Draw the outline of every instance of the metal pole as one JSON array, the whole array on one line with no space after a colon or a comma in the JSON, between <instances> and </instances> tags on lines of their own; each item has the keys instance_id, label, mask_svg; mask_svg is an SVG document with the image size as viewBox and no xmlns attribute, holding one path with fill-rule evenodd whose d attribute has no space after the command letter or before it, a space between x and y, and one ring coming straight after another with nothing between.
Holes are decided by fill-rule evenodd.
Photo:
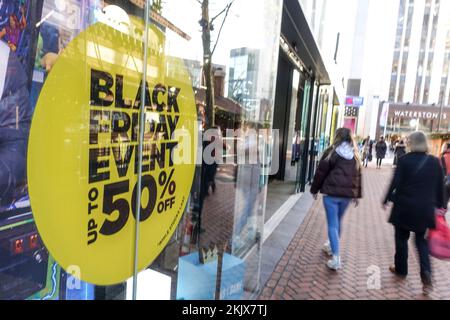
<instances>
[{"instance_id":1,"label":"metal pole","mask_svg":"<svg viewBox=\"0 0 450 320\"><path fill-rule=\"evenodd\" d=\"M443 101L442 99L440 106L440 112L438 122L438 131L436 132L440 132L441 128L441 124L443 109Z\"/></svg>"},{"instance_id":2,"label":"metal pole","mask_svg":"<svg viewBox=\"0 0 450 320\"><path fill-rule=\"evenodd\" d=\"M138 149L138 173L136 205L135 243L134 260L133 285L132 299L136 301L137 293L138 260L139 248L139 229L141 209L141 200L142 178L142 168L143 146L145 125L146 85L147 72L148 52L148 39L149 17L149 10L152 0L147 0L145 3L144 15L145 22L145 26L143 43L144 47L143 68L142 88L141 92L140 117L139 130L140 133Z\"/></svg>"},{"instance_id":3,"label":"metal pole","mask_svg":"<svg viewBox=\"0 0 450 320\"><path fill-rule=\"evenodd\" d=\"M388 103L386 118L384 129L383 137L386 137L387 129L388 122L389 116L390 107L390 103ZM377 136L376 138L378 138Z\"/></svg>"}]
</instances>

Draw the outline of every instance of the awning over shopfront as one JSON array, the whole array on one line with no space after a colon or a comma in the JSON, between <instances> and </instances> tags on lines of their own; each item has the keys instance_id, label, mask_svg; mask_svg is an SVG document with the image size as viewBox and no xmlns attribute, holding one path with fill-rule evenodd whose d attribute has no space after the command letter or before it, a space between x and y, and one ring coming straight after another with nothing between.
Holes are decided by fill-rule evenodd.
<instances>
[{"instance_id":1,"label":"awning over shopfront","mask_svg":"<svg viewBox=\"0 0 450 320\"><path fill-rule=\"evenodd\" d=\"M330 76L326 68L319 49L303 12L298 1L293 0L284 1L283 10L283 15L281 32L284 37L289 41L290 45L295 44L296 50L297 53L306 67L314 72L316 79L320 84L325 85L331 84Z\"/></svg>"},{"instance_id":2,"label":"awning over shopfront","mask_svg":"<svg viewBox=\"0 0 450 320\"><path fill-rule=\"evenodd\" d=\"M236 102L229 98L223 97L224 96L215 95L215 107L219 109L228 113L233 114L239 115L243 113L242 107ZM196 95L195 93L196 103L199 104L204 105L206 100L206 92L204 88L196 88L195 91Z\"/></svg>"}]
</instances>

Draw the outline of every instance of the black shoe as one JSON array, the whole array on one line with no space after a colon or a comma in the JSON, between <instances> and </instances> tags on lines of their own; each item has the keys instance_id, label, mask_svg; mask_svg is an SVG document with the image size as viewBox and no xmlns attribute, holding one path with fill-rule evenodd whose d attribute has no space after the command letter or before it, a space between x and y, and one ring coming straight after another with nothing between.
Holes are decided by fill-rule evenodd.
<instances>
[{"instance_id":1,"label":"black shoe","mask_svg":"<svg viewBox=\"0 0 450 320\"><path fill-rule=\"evenodd\" d=\"M397 272L395 266L390 266L389 269L390 272L394 274L398 277L402 279L404 279L408 276L406 274L402 274Z\"/></svg>"},{"instance_id":2,"label":"black shoe","mask_svg":"<svg viewBox=\"0 0 450 320\"><path fill-rule=\"evenodd\" d=\"M425 273L427 274L421 275L421 278L423 286L423 294L425 295L429 295L433 290L432 278L430 273Z\"/></svg>"}]
</instances>

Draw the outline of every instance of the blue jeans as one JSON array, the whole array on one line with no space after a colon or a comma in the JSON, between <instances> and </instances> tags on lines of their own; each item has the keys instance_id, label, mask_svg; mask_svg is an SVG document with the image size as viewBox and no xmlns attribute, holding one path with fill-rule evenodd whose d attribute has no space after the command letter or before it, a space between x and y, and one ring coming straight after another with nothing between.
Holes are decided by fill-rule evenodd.
<instances>
[{"instance_id":1,"label":"blue jeans","mask_svg":"<svg viewBox=\"0 0 450 320\"><path fill-rule=\"evenodd\" d=\"M328 228L328 235L333 255L338 256L340 251L339 245L339 241L342 229L341 225L342 219L349 204L351 199L347 198L343 198L328 196L323 196L323 203L326 211Z\"/></svg>"}]
</instances>

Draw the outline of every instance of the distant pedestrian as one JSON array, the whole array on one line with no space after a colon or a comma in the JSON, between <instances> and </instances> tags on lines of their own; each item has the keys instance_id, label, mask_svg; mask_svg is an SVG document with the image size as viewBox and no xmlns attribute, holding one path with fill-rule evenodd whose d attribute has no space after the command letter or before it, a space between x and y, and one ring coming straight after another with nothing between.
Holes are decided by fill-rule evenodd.
<instances>
[{"instance_id":1,"label":"distant pedestrian","mask_svg":"<svg viewBox=\"0 0 450 320\"><path fill-rule=\"evenodd\" d=\"M443 168L444 180L445 189L444 192L444 208L448 209L448 202L450 198L450 143L445 143L443 147L441 158L442 168Z\"/></svg>"},{"instance_id":2,"label":"distant pedestrian","mask_svg":"<svg viewBox=\"0 0 450 320\"><path fill-rule=\"evenodd\" d=\"M410 152L399 159L394 176L383 203L383 208L387 210L387 203L392 202L393 206L389 221L395 227L395 265L390 267L390 271L400 277L406 277L408 273L408 240L411 232L415 232L415 243L419 254L420 266L420 272L424 294L428 294L432 287L431 267L428 244L425 237L427 229L435 227L435 209L443 207L443 178L442 169L438 159L428 154L428 143L425 134L421 132L414 132L409 137L408 141Z\"/></svg>"},{"instance_id":3,"label":"distant pedestrian","mask_svg":"<svg viewBox=\"0 0 450 320\"><path fill-rule=\"evenodd\" d=\"M359 157L358 149L352 137L351 131L346 128L341 128L337 130L333 145L325 151L320 161L314 177L310 191L316 200L320 191L323 195L323 203L326 211L328 228L328 235L329 241L324 245L324 249L332 259L327 262L327 266L334 271L342 268L340 256L340 246L339 241L342 230L342 219L347 208L351 200L358 206L358 199L362 197L361 182L361 165Z\"/></svg>"},{"instance_id":4,"label":"distant pedestrian","mask_svg":"<svg viewBox=\"0 0 450 320\"><path fill-rule=\"evenodd\" d=\"M398 159L405 155L406 153L406 146L403 140L400 140L396 145L395 149L394 150L394 161L393 165L396 166L398 162Z\"/></svg>"},{"instance_id":5,"label":"distant pedestrian","mask_svg":"<svg viewBox=\"0 0 450 320\"><path fill-rule=\"evenodd\" d=\"M382 164L382 160L385 158L387 150L387 145L383 136L381 136L379 140L376 144L375 148L376 152L377 164L377 169L380 169Z\"/></svg>"},{"instance_id":6,"label":"distant pedestrian","mask_svg":"<svg viewBox=\"0 0 450 320\"><path fill-rule=\"evenodd\" d=\"M369 162L373 161L372 160L373 143L370 138L370 136L369 136L364 140L363 145L363 166L367 168Z\"/></svg>"}]
</instances>

